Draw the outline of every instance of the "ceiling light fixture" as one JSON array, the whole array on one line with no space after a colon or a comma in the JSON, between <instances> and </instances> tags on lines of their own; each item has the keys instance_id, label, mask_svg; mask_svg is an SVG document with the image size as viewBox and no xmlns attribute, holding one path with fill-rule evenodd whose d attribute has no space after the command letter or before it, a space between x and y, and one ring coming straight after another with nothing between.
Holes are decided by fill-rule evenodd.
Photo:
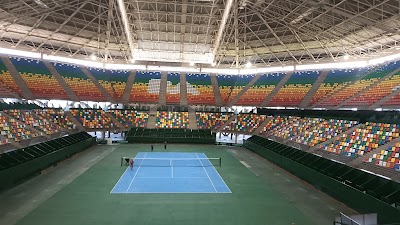
<instances>
[{"instance_id":1,"label":"ceiling light fixture","mask_svg":"<svg viewBox=\"0 0 400 225\"><path fill-rule=\"evenodd\" d=\"M194 66L196 64L193 62L188 63L191 65L189 66Z\"/></svg>"},{"instance_id":2,"label":"ceiling light fixture","mask_svg":"<svg viewBox=\"0 0 400 225\"><path fill-rule=\"evenodd\" d=\"M97 57L94 53L90 55L90 59L94 61L98 58Z\"/></svg>"},{"instance_id":3,"label":"ceiling light fixture","mask_svg":"<svg viewBox=\"0 0 400 225\"><path fill-rule=\"evenodd\" d=\"M345 59L343 60L347 60L351 57L347 54L345 54L343 58Z\"/></svg>"},{"instance_id":4,"label":"ceiling light fixture","mask_svg":"<svg viewBox=\"0 0 400 225\"><path fill-rule=\"evenodd\" d=\"M248 61L245 66L248 68L252 67L252 63L249 61Z\"/></svg>"}]
</instances>

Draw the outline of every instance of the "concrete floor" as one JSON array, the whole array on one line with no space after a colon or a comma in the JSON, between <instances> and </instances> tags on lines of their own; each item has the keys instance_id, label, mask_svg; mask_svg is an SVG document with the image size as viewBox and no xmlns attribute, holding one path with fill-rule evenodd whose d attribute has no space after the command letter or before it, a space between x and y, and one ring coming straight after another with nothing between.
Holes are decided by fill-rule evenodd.
<instances>
[{"instance_id":1,"label":"concrete floor","mask_svg":"<svg viewBox=\"0 0 400 225\"><path fill-rule=\"evenodd\" d=\"M49 168L40 175L33 178L13 188L0 193L0 225L14 225L22 218L55 194L60 190L82 174L87 170L116 149L119 145L99 145L91 147L87 150L72 157L60 163L55 167ZM341 212L349 215L358 213L294 176L255 154L245 149L237 147L230 147L227 151L240 161L251 171L257 176L273 188L279 192L290 202L303 212L309 215L319 224L332 224L333 218Z\"/></svg>"},{"instance_id":2,"label":"concrete floor","mask_svg":"<svg viewBox=\"0 0 400 225\"><path fill-rule=\"evenodd\" d=\"M334 217L338 216L340 211L341 212L347 215L357 215L357 212L317 189L313 186L307 183L265 159L246 149L233 147L228 151L245 166L257 176L264 180L269 185L282 194L287 200L293 204L304 213L310 215L313 219L315 221L320 224L332 224Z\"/></svg>"},{"instance_id":3,"label":"concrete floor","mask_svg":"<svg viewBox=\"0 0 400 225\"><path fill-rule=\"evenodd\" d=\"M12 225L18 222L22 218L48 199L83 173L118 147L115 145L105 146L107 145L101 145L97 146L94 146L65 160L54 167L50 167L34 178L30 179L15 187L7 190L0 193L0 225Z\"/></svg>"}]
</instances>

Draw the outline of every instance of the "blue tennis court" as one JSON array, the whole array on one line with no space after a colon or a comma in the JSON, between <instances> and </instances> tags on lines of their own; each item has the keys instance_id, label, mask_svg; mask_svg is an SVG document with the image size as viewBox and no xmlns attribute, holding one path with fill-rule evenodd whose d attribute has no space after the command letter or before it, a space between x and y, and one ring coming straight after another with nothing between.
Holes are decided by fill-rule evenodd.
<instances>
[{"instance_id":1,"label":"blue tennis court","mask_svg":"<svg viewBox=\"0 0 400 225\"><path fill-rule=\"evenodd\" d=\"M217 159L208 159L204 153L163 152L139 152L135 158L135 163L133 169L127 168L111 191L111 193L232 193L214 166Z\"/></svg>"}]
</instances>

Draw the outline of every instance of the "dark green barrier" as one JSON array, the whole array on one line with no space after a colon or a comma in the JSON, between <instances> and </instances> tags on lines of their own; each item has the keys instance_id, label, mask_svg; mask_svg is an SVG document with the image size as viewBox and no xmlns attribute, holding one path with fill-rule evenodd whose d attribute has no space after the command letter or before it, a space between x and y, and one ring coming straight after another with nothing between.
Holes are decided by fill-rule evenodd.
<instances>
[{"instance_id":1,"label":"dark green barrier","mask_svg":"<svg viewBox=\"0 0 400 225\"><path fill-rule=\"evenodd\" d=\"M395 182L330 160L265 139L257 136L254 136L245 141L244 146L254 152L311 184L357 211L360 213L378 213L378 222L382 224L396 223L400 222L400 209L391 206L400 202L400 184Z\"/></svg>"},{"instance_id":2,"label":"dark green barrier","mask_svg":"<svg viewBox=\"0 0 400 225\"><path fill-rule=\"evenodd\" d=\"M70 137L68 136L46 142L27 147L0 155L4 159L0 162L4 168L0 172L0 189L8 188L34 175L39 173L43 170L77 153L86 149L95 143L95 138L79 133L73 135L81 137ZM66 146L59 143L65 143L72 140L76 143ZM14 160L14 164L10 164L10 160ZM51 146L59 146L57 147L53 147ZM3 166L9 166L7 168Z\"/></svg>"},{"instance_id":3,"label":"dark green barrier","mask_svg":"<svg viewBox=\"0 0 400 225\"><path fill-rule=\"evenodd\" d=\"M126 140L130 143L161 143L165 142L170 143L192 143L211 144L215 144L215 133L212 133L211 130L206 130L198 131L200 130L182 129L150 129L136 128L132 128L128 133Z\"/></svg>"}]
</instances>

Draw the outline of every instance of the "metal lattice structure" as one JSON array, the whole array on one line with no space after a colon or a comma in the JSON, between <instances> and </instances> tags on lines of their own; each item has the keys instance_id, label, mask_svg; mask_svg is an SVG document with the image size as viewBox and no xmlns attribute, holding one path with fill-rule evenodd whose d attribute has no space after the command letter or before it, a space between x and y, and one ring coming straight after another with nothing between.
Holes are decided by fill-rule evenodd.
<instances>
[{"instance_id":1,"label":"metal lattice structure","mask_svg":"<svg viewBox=\"0 0 400 225\"><path fill-rule=\"evenodd\" d=\"M189 62L206 63L215 62L220 67L241 67L247 62L262 66L296 64L305 62L332 61L339 59L345 55L356 58L369 58L384 54L397 46L400 39L400 2L396 0L2 0L0 6L0 46L10 48L39 51L49 54L86 58L93 54L107 62L128 62L133 59L143 61L138 63L176 63L180 64Z\"/></svg>"}]
</instances>

